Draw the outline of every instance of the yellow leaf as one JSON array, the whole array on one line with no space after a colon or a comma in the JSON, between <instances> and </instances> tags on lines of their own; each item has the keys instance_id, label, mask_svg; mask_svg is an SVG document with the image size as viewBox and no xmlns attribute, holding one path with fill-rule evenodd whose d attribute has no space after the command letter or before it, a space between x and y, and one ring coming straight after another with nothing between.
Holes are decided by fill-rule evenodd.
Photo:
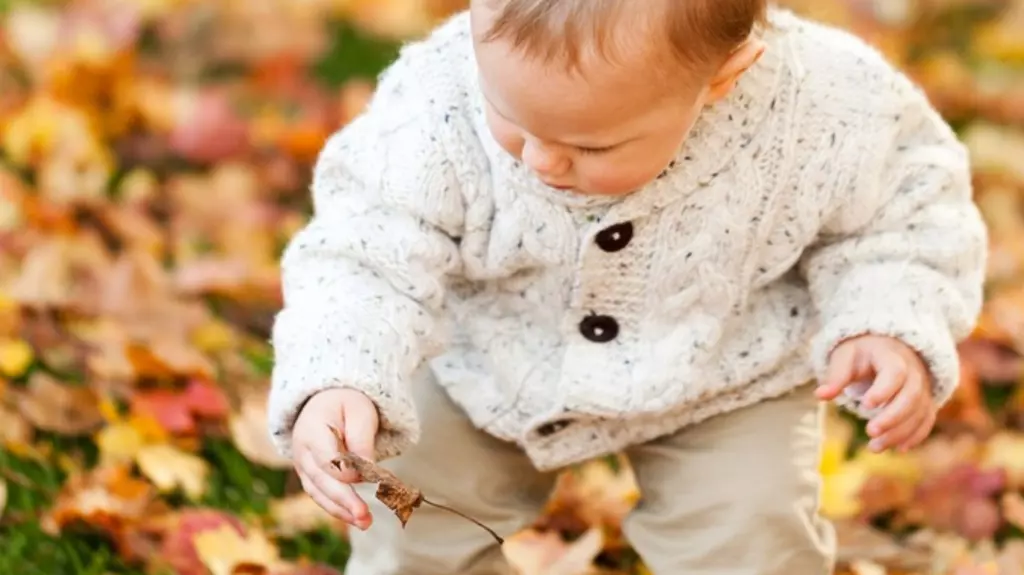
<instances>
[{"instance_id":1,"label":"yellow leaf","mask_svg":"<svg viewBox=\"0 0 1024 575\"><path fill-rule=\"evenodd\" d=\"M192 342L200 350L208 353L220 351L227 349L234 343L235 337L230 327L223 322L215 320L211 320L200 327L191 335Z\"/></svg>"},{"instance_id":2,"label":"yellow leaf","mask_svg":"<svg viewBox=\"0 0 1024 575\"><path fill-rule=\"evenodd\" d=\"M157 420L150 415L146 414L132 414L127 419L130 424L143 438L146 443L159 443L166 442L168 438L168 432Z\"/></svg>"},{"instance_id":3,"label":"yellow leaf","mask_svg":"<svg viewBox=\"0 0 1024 575\"><path fill-rule=\"evenodd\" d=\"M136 461L141 471L162 492L170 491L180 488L191 500L196 500L203 496L207 486L208 466L204 460L194 455L181 451L170 445L164 444L143 446L136 455Z\"/></svg>"},{"instance_id":4,"label":"yellow leaf","mask_svg":"<svg viewBox=\"0 0 1024 575\"><path fill-rule=\"evenodd\" d=\"M862 464L850 462L842 465L832 473L823 476L822 481L820 508L821 513L831 519L840 519L853 517L860 511L861 507L859 496L860 491L870 475L867 470Z\"/></svg>"},{"instance_id":5,"label":"yellow leaf","mask_svg":"<svg viewBox=\"0 0 1024 575\"><path fill-rule=\"evenodd\" d=\"M135 458L145 443L143 435L128 422L116 422L106 426L97 433L95 439L100 455L100 465L128 462Z\"/></svg>"},{"instance_id":6,"label":"yellow leaf","mask_svg":"<svg viewBox=\"0 0 1024 575\"><path fill-rule=\"evenodd\" d=\"M854 458L871 476L882 476L914 482L920 478L921 472L916 456L911 454L902 454L890 451L876 453L866 449L861 449Z\"/></svg>"},{"instance_id":7,"label":"yellow leaf","mask_svg":"<svg viewBox=\"0 0 1024 575\"><path fill-rule=\"evenodd\" d=\"M822 475L831 475L836 473L840 470L846 459L846 451L847 447L846 442L841 439L829 436L825 439L819 465L819 470Z\"/></svg>"},{"instance_id":8,"label":"yellow leaf","mask_svg":"<svg viewBox=\"0 0 1024 575\"><path fill-rule=\"evenodd\" d=\"M192 540L199 559L212 575L233 575L238 567L248 566L269 569L280 564L279 551L262 532L251 530L243 537L230 525L223 523L220 527L199 532Z\"/></svg>"},{"instance_id":9,"label":"yellow leaf","mask_svg":"<svg viewBox=\"0 0 1024 575\"><path fill-rule=\"evenodd\" d=\"M98 406L101 415L105 421L112 424L120 421L121 417L118 406L114 400L109 397L104 397L100 399Z\"/></svg>"},{"instance_id":10,"label":"yellow leaf","mask_svg":"<svg viewBox=\"0 0 1024 575\"><path fill-rule=\"evenodd\" d=\"M20 340L6 340L0 341L0 374L10 377L19 377L24 374L32 363L34 356L32 348L26 341Z\"/></svg>"}]
</instances>

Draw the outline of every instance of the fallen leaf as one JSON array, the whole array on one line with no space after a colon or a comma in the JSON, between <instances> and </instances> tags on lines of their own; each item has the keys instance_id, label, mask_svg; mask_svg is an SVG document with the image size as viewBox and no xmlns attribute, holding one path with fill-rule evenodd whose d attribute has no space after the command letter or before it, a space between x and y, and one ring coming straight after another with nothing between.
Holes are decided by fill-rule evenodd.
<instances>
[{"instance_id":1,"label":"fallen leaf","mask_svg":"<svg viewBox=\"0 0 1024 575\"><path fill-rule=\"evenodd\" d=\"M147 417L152 419L168 432L174 434L190 434L196 432L196 421L188 404L179 392L162 389L138 391L133 394L130 404L132 414L139 417Z\"/></svg>"},{"instance_id":2,"label":"fallen leaf","mask_svg":"<svg viewBox=\"0 0 1024 575\"><path fill-rule=\"evenodd\" d=\"M417 489L407 485L390 471L353 453L342 451L343 441L337 429L330 427L338 441L339 455L332 463L340 469L346 468L356 471L364 482L377 483L376 498L393 511L404 527L412 515L414 510L422 504L427 504L455 514L475 524L489 533L500 545L505 540L491 529L477 520L453 508L430 501Z\"/></svg>"},{"instance_id":3,"label":"fallen leaf","mask_svg":"<svg viewBox=\"0 0 1024 575\"><path fill-rule=\"evenodd\" d=\"M200 457L187 453L167 444L146 445L137 452L136 460L141 472L154 483L161 492L173 491L180 488L188 498L194 501L200 499L206 490L209 471L208 463Z\"/></svg>"},{"instance_id":4,"label":"fallen leaf","mask_svg":"<svg viewBox=\"0 0 1024 575\"><path fill-rule=\"evenodd\" d=\"M131 462L141 450L145 443L145 439L142 433L128 421L118 421L106 426L97 433L94 439L99 450L100 458L100 465L121 464Z\"/></svg>"},{"instance_id":5,"label":"fallen leaf","mask_svg":"<svg viewBox=\"0 0 1024 575\"><path fill-rule=\"evenodd\" d=\"M195 534L193 541L199 560L209 571L210 575L235 575L239 573L266 573L277 566L281 561L278 550L263 533L255 529L250 529L243 535L229 525L222 525L216 528L202 531Z\"/></svg>"},{"instance_id":6,"label":"fallen leaf","mask_svg":"<svg viewBox=\"0 0 1024 575\"><path fill-rule=\"evenodd\" d=\"M247 459L264 466L276 469L287 469L292 467L292 461L279 453L271 441L266 429L268 396L261 389L259 393L249 393L244 396L238 411L230 415L228 423L231 436L235 446Z\"/></svg>"},{"instance_id":7,"label":"fallen leaf","mask_svg":"<svg viewBox=\"0 0 1024 575\"><path fill-rule=\"evenodd\" d=\"M21 412L36 428L65 435L80 435L92 432L104 422L99 407L99 398L95 392L88 387L64 384L48 374L37 372L30 377L28 387L18 395L18 405Z\"/></svg>"},{"instance_id":8,"label":"fallen leaf","mask_svg":"<svg viewBox=\"0 0 1024 575\"><path fill-rule=\"evenodd\" d=\"M41 518L40 524L44 531L55 536L59 535L65 527L81 522L106 533L125 557L133 555L134 533L145 524L145 518L154 515L159 508L155 499L156 492L149 483L132 477L127 466L110 466L83 473L75 473L65 482L53 505Z\"/></svg>"},{"instance_id":9,"label":"fallen leaf","mask_svg":"<svg viewBox=\"0 0 1024 575\"><path fill-rule=\"evenodd\" d=\"M365 482L378 484L376 497L395 513L404 527L415 509L423 503L423 495L419 490L406 485L390 471L352 453L345 452L340 454L334 464L340 468L346 468L356 471Z\"/></svg>"},{"instance_id":10,"label":"fallen leaf","mask_svg":"<svg viewBox=\"0 0 1024 575\"><path fill-rule=\"evenodd\" d=\"M12 340L0 340L0 374L13 378L21 377L27 370L32 363L34 356L33 350L29 344L23 340L16 339Z\"/></svg>"},{"instance_id":11,"label":"fallen leaf","mask_svg":"<svg viewBox=\"0 0 1024 575\"><path fill-rule=\"evenodd\" d=\"M181 575L210 575L202 563L194 544L195 537L202 532L219 529L226 526L242 537L245 532L245 525L236 517L224 511L201 508L188 508L170 517L165 527L163 540L159 551L153 561L155 567Z\"/></svg>"},{"instance_id":12,"label":"fallen leaf","mask_svg":"<svg viewBox=\"0 0 1024 575\"><path fill-rule=\"evenodd\" d=\"M229 412L228 399L220 388L204 380L192 379L182 393L182 398L185 404L192 413L200 417L208 419L221 419L226 417Z\"/></svg>"},{"instance_id":13,"label":"fallen leaf","mask_svg":"<svg viewBox=\"0 0 1024 575\"><path fill-rule=\"evenodd\" d=\"M985 468L1000 468L1006 470L1009 487L1017 489L1024 487L1024 433L1018 433L1010 431L1002 431L989 439L985 446L985 452L983 456L982 463Z\"/></svg>"},{"instance_id":14,"label":"fallen leaf","mask_svg":"<svg viewBox=\"0 0 1024 575\"><path fill-rule=\"evenodd\" d=\"M30 423L24 418L22 414L6 407L0 404L0 442L6 449L14 451L20 451L30 443L34 436L34 431Z\"/></svg>"}]
</instances>

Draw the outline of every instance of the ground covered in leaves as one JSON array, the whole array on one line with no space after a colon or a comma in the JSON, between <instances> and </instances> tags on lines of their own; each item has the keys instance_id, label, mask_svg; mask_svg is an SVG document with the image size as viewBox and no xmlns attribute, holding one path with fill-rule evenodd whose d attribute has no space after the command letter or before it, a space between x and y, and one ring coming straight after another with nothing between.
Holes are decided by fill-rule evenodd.
<instances>
[{"instance_id":1,"label":"ground covered in leaves","mask_svg":"<svg viewBox=\"0 0 1024 575\"><path fill-rule=\"evenodd\" d=\"M395 55L395 41L426 29L433 19L459 6L459 0L78 0L70 2L0 2L0 574L230 574L325 575L342 571L347 552L344 529L318 511L267 442L264 420L269 365L268 327L280 302L277 260L281 247L307 217L309 167L326 136L361 110L380 69ZM837 414L832 418L822 468L825 480L823 508L839 524L843 569L860 575L889 573L1024 574L1024 2L1017 0L790 0L789 5L862 34L921 82L970 147L976 167L977 200L992 230L987 305L977 333L962 346L964 383L929 442L908 456L865 452L860 424ZM609 459L567 473L535 528L507 539L505 551L525 574L643 573L619 532L618 523L638 497L626 460Z\"/></svg>"}]
</instances>

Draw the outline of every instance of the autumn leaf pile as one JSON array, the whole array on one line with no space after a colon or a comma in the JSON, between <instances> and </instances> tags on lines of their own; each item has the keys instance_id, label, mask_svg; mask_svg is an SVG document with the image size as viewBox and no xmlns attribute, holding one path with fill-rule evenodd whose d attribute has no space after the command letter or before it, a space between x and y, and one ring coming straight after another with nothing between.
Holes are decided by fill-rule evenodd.
<instances>
[{"instance_id":1,"label":"autumn leaf pile","mask_svg":"<svg viewBox=\"0 0 1024 575\"><path fill-rule=\"evenodd\" d=\"M307 218L309 168L326 136L363 109L375 73L394 56L394 41L419 33L462 2L453 0L79 0L70 2L0 2L0 569L4 573L124 573L325 575L342 571L346 553L344 530L301 494L297 480L267 442L264 419L271 352L266 343L270 322L281 301L277 259L284 243ZM856 31L877 45L924 86L970 147L976 168L977 200L992 230L987 306L977 334L962 346L964 383L928 443L909 455L869 454L859 424L837 414L832 418L823 460L823 509L839 524L843 569L859 573L1024 574L1024 0L792 0L795 8ZM533 528L505 540L505 554L526 574L643 572L617 527L638 496L626 461L609 458L564 474L548 509Z\"/></svg>"}]
</instances>

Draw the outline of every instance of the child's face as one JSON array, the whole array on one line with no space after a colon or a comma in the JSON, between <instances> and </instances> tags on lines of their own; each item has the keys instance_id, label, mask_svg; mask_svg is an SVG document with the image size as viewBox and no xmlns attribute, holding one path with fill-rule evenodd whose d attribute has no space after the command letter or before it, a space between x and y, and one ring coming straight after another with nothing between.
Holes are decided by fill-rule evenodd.
<instances>
[{"instance_id":1,"label":"child's face","mask_svg":"<svg viewBox=\"0 0 1024 575\"><path fill-rule=\"evenodd\" d=\"M654 82L650 50L642 46L624 52L614 64L581 48L581 73L570 73L560 62L548 63L522 55L502 39L486 43L475 40L475 50L490 129L501 146L535 172L538 178L549 186L585 194L616 195L632 193L657 177L676 155L704 105L721 95L710 82L693 82L693 88L685 88L685 83ZM472 15L475 37L488 28L492 15L484 2L473 2Z\"/></svg>"}]
</instances>

